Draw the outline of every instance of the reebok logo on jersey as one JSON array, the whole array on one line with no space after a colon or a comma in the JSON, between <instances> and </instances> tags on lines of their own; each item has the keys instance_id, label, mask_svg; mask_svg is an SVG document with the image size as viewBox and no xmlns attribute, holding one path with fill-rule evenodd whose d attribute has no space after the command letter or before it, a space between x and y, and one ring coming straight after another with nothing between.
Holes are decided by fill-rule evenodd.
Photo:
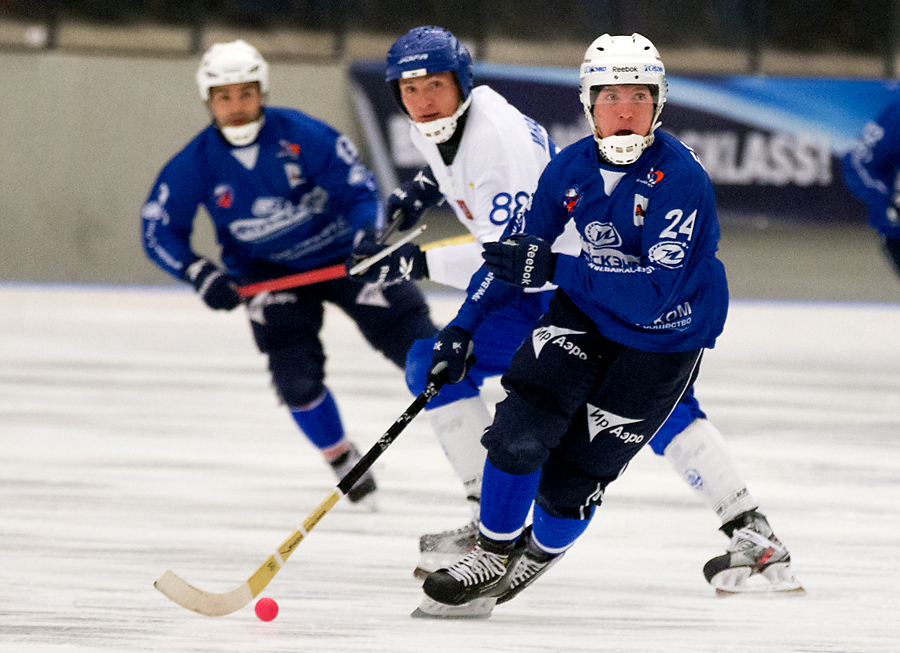
<instances>
[{"instance_id":1,"label":"reebok logo on jersey","mask_svg":"<svg viewBox=\"0 0 900 653\"><path fill-rule=\"evenodd\" d=\"M552 326L540 327L532 331L532 342L536 358L538 358L542 350L546 344L551 343L561 348L568 353L577 357L582 360L587 360L587 354L576 345L565 337L569 335L581 335L587 332Z\"/></svg>"},{"instance_id":2,"label":"reebok logo on jersey","mask_svg":"<svg viewBox=\"0 0 900 653\"><path fill-rule=\"evenodd\" d=\"M644 421L640 419L634 419L623 417L601 409L588 403L587 406L589 439L591 443L597 435L606 432L628 444L633 443L643 443L645 435L633 433L627 430L626 426Z\"/></svg>"}]
</instances>

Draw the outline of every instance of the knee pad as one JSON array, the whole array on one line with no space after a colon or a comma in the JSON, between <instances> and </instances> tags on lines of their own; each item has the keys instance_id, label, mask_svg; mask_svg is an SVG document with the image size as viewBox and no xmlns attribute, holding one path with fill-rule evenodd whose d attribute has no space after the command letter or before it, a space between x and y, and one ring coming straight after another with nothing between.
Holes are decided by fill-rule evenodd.
<instances>
[{"instance_id":1,"label":"knee pad","mask_svg":"<svg viewBox=\"0 0 900 653\"><path fill-rule=\"evenodd\" d=\"M406 359L405 376L407 386L412 394L417 395L424 391L431 363L433 348L436 337L415 341L409 351ZM457 384L447 384L443 386L438 394L427 404L426 411L464 399L475 397L479 395L479 390L472 378L467 378Z\"/></svg>"},{"instance_id":2,"label":"knee pad","mask_svg":"<svg viewBox=\"0 0 900 653\"><path fill-rule=\"evenodd\" d=\"M324 373L319 366L312 365L310 360L299 352L287 350L278 350L269 353L269 367L273 384L283 403L289 407L302 407L312 402L321 396L324 390Z\"/></svg>"},{"instance_id":3,"label":"knee pad","mask_svg":"<svg viewBox=\"0 0 900 653\"><path fill-rule=\"evenodd\" d=\"M696 419L706 417L697 402L693 401L683 401L677 405L664 423L650 441L649 445L656 454L662 456L668 446L675 437L693 423Z\"/></svg>"},{"instance_id":4,"label":"knee pad","mask_svg":"<svg viewBox=\"0 0 900 653\"><path fill-rule=\"evenodd\" d=\"M509 474L522 475L529 474L540 469L552 450L557 445L568 428L568 420L564 416L547 411L526 402L513 392L497 405L494 420L482 439L482 443L488 451L488 456L492 464L499 469Z\"/></svg>"}]
</instances>

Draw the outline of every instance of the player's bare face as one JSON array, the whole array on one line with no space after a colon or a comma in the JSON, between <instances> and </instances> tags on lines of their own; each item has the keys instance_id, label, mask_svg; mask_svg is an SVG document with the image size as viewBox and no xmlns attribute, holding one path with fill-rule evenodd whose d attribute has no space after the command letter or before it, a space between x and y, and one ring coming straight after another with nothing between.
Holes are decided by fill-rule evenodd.
<instances>
[{"instance_id":1,"label":"player's bare face","mask_svg":"<svg viewBox=\"0 0 900 653\"><path fill-rule=\"evenodd\" d=\"M400 97L406 110L413 121L423 123L450 117L454 114L462 101L461 92L456 81L455 72L445 71L427 75L423 77L399 80Z\"/></svg>"},{"instance_id":2,"label":"player's bare face","mask_svg":"<svg viewBox=\"0 0 900 653\"><path fill-rule=\"evenodd\" d=\"M654 105L649 86L637 84L606 85L598 94L593 110L597 132L601 138L618 135L622 136L634 134L641 136L648 135L653 119Z\"/></svg>"},{"instance_id":3,"label":"player's bare face","mask_svg":"<svg viewBox=\"0 0 900 653\"><path fill-rule=\"evenodd\" d=\"M219 128L226 127L239 127L255 121L260 117L263 98L258 82L247 82L214 87L210 89L210 96L207 102L207 107L215 123Z\"/></svg>"}]
</instances>

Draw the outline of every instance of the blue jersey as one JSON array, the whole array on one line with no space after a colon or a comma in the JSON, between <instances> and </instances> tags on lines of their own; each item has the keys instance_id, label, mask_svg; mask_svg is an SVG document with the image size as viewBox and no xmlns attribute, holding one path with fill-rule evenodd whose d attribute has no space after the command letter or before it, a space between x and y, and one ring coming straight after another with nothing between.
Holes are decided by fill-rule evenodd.
<instances>
[{"instance_id":1,"label":"blue jersey","mask_svg":"<svg viewBox=\"0 0 900 653\"><path fill-rule=\"evenodd\" d=\"M896 209L900 204L900 102L886 108L877 121L868 123L857 146L845 156L843 168L845 182L850 191L867 204L869 224L885 237L900 238L900 215Z\"/></svg>"},{"instance_id":2,"label":"blue jersey","mask_svg":"<svg viewBox=\"0 0 900 653\"><path fill-rule=\"evenodd\" d=\"M572 219L582 241L580 256L558 255L553 280L597 325L602 335L623 345L647 351L674 352L713 347L726 319L728 296L724 267L716 257L719 235L714 193L709 177L691 150L672 136L658 130L654 142L633 165L615 166L600 163L594 137L587 137L566 148L548 164L541 177L529 209L508 226L507 233L525 233L553 242ZM483 266L470 283L467 299L453 323L472 333L484 317L510 301L520 289L495 281Z\"/></svg>"},{"instance_id":3,"label":"blue jersey","mask_svg":"<svg viewBox=\"0 0 900 653\"><path fill-rule=\"evenodd\" d=\"M319 267L345 259L351 252L354 232L375 222L379 209L377 187L373 174L360 163L353 143L328 125L293 109L264 108L264 123L254 145L239 148L229 145L212 124L201 132L163 168L142 210L142 241L149 258L172 276L183 280L187 268L199 257L189 247L193 221L199 205L203 205L213 222L223 262L229 274L243 284Z\"/></svg>"}]
</instances>

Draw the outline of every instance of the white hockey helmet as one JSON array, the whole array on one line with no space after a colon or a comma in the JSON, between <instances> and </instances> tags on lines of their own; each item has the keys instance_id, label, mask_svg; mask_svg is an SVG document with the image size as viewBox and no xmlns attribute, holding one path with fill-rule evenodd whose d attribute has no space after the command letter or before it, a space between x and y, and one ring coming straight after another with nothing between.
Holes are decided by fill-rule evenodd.
<instances>
[{"instance_id":1,"label":"white hockey helmet","mask_svg":"<svg viewBox=\"0 0 900 653\"><path fill-rule=\"evenodd\" d=\"M225 85L258 81L261 93L266 94L269 88L268 65L255 47L242 40L237 40L232 42L213 44L203 55L196 77L201 98L205 101L209 100L211 88ZM244 146L251 144L256 138L262 126L263 119L260 115L260 119L241 126L220 128L221 133L233 146Z\"/></svg>"},{"instance_id":2,"label":"white hockey helmet","mask_svg":"<svg viewBox=\"0 0 900 653\"><path fill-rule=\"evenodd\" d=\"M601 154L605 159L616 165L627 165L637 160L645 149L653 143L655 130L661 125L659 117L666 99L667 85L664 66L657 50L650 40L636 33L629 36L612 36L605 34L598 38L588 47L580 72L580 99ZM649 87L654 98L654 113L649 133L645 135L609 136L603 139L597 133L593 110L597 95L604 86L619 84L644 84Z\"/></svg>"},{"instance_id":3,"label":"white hockey helmet","mask_svg":"<svg viewBox=\"0 0 900 653\"><path fill-rule=\"evenodd\" d=\"M213 44L203 55L196 77L201 98L204 102L209 99L209 92L212 87L245 82L259 82L261 93L267 93L269 85L268 72L268 65L255 47L242 40L238 40L231 42Z\"/></svg>"}]
</instances>

